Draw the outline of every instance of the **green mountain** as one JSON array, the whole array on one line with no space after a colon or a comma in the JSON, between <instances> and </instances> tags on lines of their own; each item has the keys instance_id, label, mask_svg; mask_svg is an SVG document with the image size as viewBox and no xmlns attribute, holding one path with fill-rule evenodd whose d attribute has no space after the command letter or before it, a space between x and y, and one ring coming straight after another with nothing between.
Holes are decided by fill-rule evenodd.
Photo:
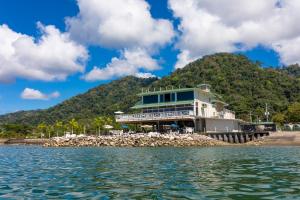
<instances>
[{"instance_id":1,"label":"green mountain","mask_svg":"<svg viewBox=\"0 0 300 200\"><path fill-rule=\"evenodd\" d=\"M300 66L297 64L293 65L289 65L291 66L281 68L280 71L281 71L293 77L300 78Z\"/></svg>"},{"instance_id":2,"label":"green mountain","mask_svg":"<svg viewBox=\"0 0 300 200\"><path fill-rule=\"evenodd\" d=\"M283 69L262 68L259 63L251 62L246 56L226 53L213 54L215 55L206 56L189 64L185 67L177 70L168 76L158 79L153 78L147 79L142 79L130 76L109 83L92 89L83 94L78 95L55 106L45 110L27 111L23 111L0 116L0 123L8 123L37 124L41 122L53 123L57 120L61 120L66 121L72 118L81 119L86 119L101 115L112 115L114 111L119 110L128 112L130 107L135 104L138 99L136 95L144 88L157 89L161 87L192 87L202 83L206 83L211 84L213 91L221 95L223 100L229 103L229 108L235 111L238 117L248 120L250 111L255 115L262 118L265 106L267 102L271 113L285 112L289 104L293 102L300 102L300 81L298 76Z\"/></svg>"},{"instance_id":3,"label":"green mountain","mask_svg":"<svg viewBox=\"0 0 300 200\"><path fill-rule=\"evenodd\" d=\"M158 79L156 78L142 79L130 76L119 80L117 80L105 85L101 85L86 92L86 93L75 96L53 107L44 110L22 111L8 114L0 116L0 123L10 123L33 124L35 125L42 122L53 123L57 120L68 121L73 118L80 119L85 119L103 115L111 115L117 110L128 111L129 107L138 101L136 94L140 92L142 88L149 86L152 83Z\"/></svg>"}]
</instances>

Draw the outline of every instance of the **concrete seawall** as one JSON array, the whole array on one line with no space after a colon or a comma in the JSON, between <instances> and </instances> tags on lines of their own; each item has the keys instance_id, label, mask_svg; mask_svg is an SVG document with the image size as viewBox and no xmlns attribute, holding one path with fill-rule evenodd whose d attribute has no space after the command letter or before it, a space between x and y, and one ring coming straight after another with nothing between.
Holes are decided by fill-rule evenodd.
<instances>
[{"instance_id":1,"label":"concrete seawall","mask_svg":"<svg viewBox=\"0 0 300 200\"><path fill-rule=\"evenodd\" d=\"M218 133L206 133L206 135L214 139L230 143L235 143L237 144L242 143L246 143L248 142L257 140L263 137L269 136L271 134L268 132L220 132Z\"/></svg>"}]
</instances>

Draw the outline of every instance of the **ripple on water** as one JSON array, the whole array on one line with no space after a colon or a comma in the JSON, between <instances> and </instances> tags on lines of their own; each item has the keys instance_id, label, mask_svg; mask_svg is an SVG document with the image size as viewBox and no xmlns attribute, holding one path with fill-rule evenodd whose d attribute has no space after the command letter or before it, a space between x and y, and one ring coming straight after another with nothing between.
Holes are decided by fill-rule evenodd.
<instances>
[{"instance_id":1,"label":"ripple on water","mask_svg":"<svg viewBox=\"0 0 300 200\"><path fill-rule=\"evenodd\" d=\"M75 198L114 199L196 199L288 199L299 199L300 189L300 147L228 147L206 148L53 148L10 146L1 146L0 151L0 199L5 198L48 198L57 199L62 198L71 199Z\"/></svg>"}]
</instances>

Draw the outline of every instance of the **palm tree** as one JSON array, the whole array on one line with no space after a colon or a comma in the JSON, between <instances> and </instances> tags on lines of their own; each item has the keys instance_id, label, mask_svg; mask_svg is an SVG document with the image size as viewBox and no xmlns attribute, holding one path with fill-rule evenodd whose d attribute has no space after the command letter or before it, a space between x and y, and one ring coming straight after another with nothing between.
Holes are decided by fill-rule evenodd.
<instances>
[{"instance_id":1,"label":"palm tree","mask_svg":"<svg viewBox=\"0 0 300 200\"><path fill-rule=\"evenodd\" d=\"M53 126L51 125L46 125L46 132L48 132L48 136L49 140L51 136L51 132L53 131Z\"/></svg>"},{"instance_id":2,"label":"palm tree","mask_svg":"<svg viewBox=\"0 0 300 200\"><path fill-rule=\"evenodd\" d=\"M105 125L112 125L113 123L113 119L112 121L111 117L104 117Z\"/></svg>"},{"instance_id":3,"label":"palm tree","mask_svg":"<svg viewBox=\"0 0 300 200\"><path fill-rule=\"evenodd\" d=\"M94 119L94 125L96 126L98 135L100 136L100 132L105 123L105 119L104 121L103 117L97 117L95 118Z\"/></svg>"},{"instance_id":4,"label":"palm tree","mask_svg":"<svg viewBox=\"0 0 300 200\"><path fill-rule=\"evenodd\" d=\"M57 138L59 134L58 135L59 131L61 131L63 128L63 122L61 121L56 121L55 126Z\"/></svg>"},{"instance_id":5,"label":"palm tree","mask_svg":"<svg viewBox=\"0 0 300 200\"><path fill-rule=\"evenodd\" d=\"M41 139L43 135L46 128L46 124L43 122L41 123L37 126L37 128L41 135Z\"/></svg>"},{"instance_id":6,"label":"palm tree","mask_svg":"<svg viewBox=\"0 0 300 200\"><path fill-rule=\"evenodd\" d=\"M77 130L79 126L77 121L73 118L73 119L69 121L69 125L71 128L71 134L74 134L74 130Z\"/></svg>"}]
</instances>

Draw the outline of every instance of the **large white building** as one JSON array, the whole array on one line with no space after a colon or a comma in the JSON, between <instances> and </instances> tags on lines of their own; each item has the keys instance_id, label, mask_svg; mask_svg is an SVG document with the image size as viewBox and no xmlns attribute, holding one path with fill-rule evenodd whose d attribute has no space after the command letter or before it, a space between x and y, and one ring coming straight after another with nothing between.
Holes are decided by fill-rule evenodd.
<instances>
[{"instance_id":1,"label":"large white building","mask_svg":"<svg viewBox=\"0 0 300 200\"><path fill-rule=\"evenodd\" d=\"M201 84L194 88L182 88L151 91L147 90L137 95L141 97L141 99L136 105L131 108L137 113L131 114L116 114L116 121L124 124L128 124L151 125L156 131L163 131L165 127L174 126L181 128L190 127L194 128L194 132L227 132L238 131L242 121L235 118L235 113L227 109L226 108L227 104L217 99L217 95L210 91L210 86L206 84Z\"/></svg>"}]
</instances>

